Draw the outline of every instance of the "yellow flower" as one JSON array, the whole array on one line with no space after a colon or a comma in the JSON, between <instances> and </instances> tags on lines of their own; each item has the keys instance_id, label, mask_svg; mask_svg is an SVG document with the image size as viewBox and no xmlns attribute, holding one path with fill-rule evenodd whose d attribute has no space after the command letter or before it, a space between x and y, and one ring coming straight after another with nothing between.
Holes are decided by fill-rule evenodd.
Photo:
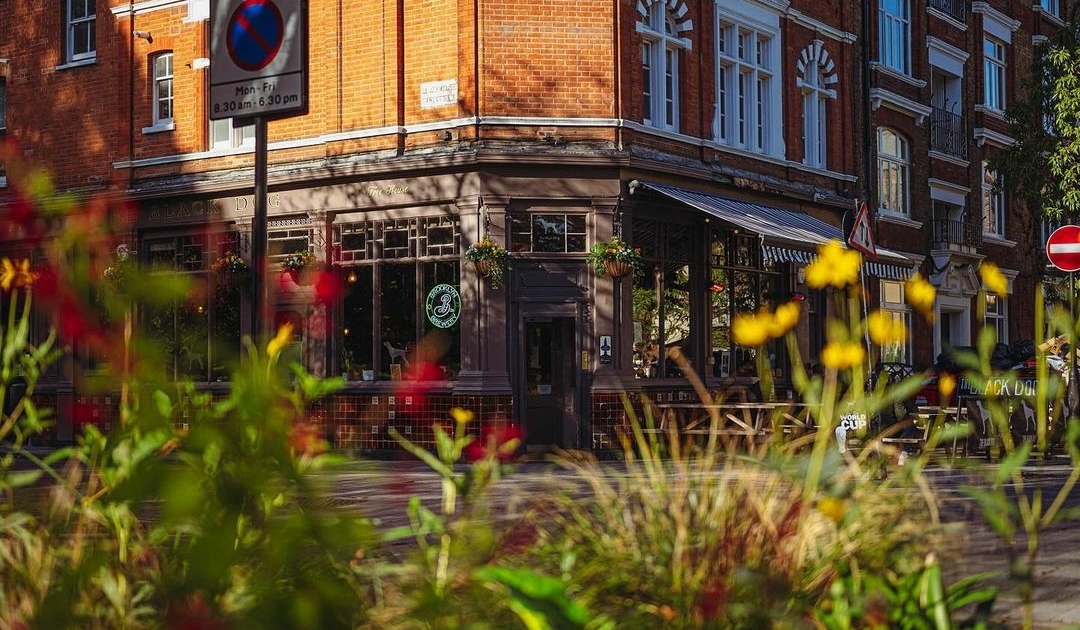
<instances>
[{"instance_id":1,"label":"yellow flower","mask_svg":"<svg viewBox=\"0 0 1080 630\"><path fill-rule=\"evenodd\" d=\"M846 511L845 501L834 497L824 497L819 502L817 508L821 513L838 525L843 521Z\"/></svg>"},{"instance_id":2,"label":"yellow flower","mask_svg":"<svg viewBox=\"0 0 1080 630\"><path fill-rule=\"evenodd\" d=\"M772 338L777 338L781 337L794 328L798 323L800 312L800 308L798 302L788 302L778 306L776 310L771 317L771 323L769 329L769 333Z\"/></svg>"},{"instance_id":3,"label":"yellow flower","mask_svg":"<svg viewBox=\"0 0 1080 630\"><path fill-rule=\"evenodd\" d=\"M292 337L293 325L290 323L284 323L278 330L274 338L269 341L267 347L267 355L271 358L276 357L290 342Z\"/></svg>"},{"instance_id":4,"label":"yellow flower","mask_svg":"<svg viewBox=\"0 0 1080 630\"><path fill-rule=\"evenodd\" d=\"M733 340L740 345L750 347L758 347L764 345L770 338L770 321L755 314L740 314L733 320L731 330Z\"/></svg>"},{"instance_id":5,"label":"yellow flower","mask_svg":"<svg viewBox=\"0 0 1080 630\"><path fill-rule=\"evenodd\" d=\"M829 368L840 370L848 369L863 362L865 357L865 350L860 342L840 342L832 341L821 351L821 358L822 364Z\"/></svg>"},{"instance_id":6,"label":"yellow flower","mask_svg":"<svg viewBox=\"0 0 1080 630\"><path fill-rule=\"evenodd\" d=\"M0 288L5 291L9 291L13 288L25 287L31 285L36 278L36 274L30 273L30 261L26 259L16 262L4 257L0 263Z\"/></svg>"},{"instance_id":7,"label":"yellow flower","mask_svg":"<svg viewBox=\"0 0 1080 630\"><path fill-rule=\"evenodd\" d=\"M866 322L867 330L871 340L880 347L905 342L907 335L907 330L902 321L881 310L874 310L867 318Z\"/></svg>"},{"instance_id":8,"label":"yellow flower","mask_svg":"<svg viewBox=\"0 0 1080 630\"><path fill-rule=\"evenodd\" d=\"M454 420L459 423L469 423L473 418L473 412L457 407L455 407L450 409L449 413Z\"/></svg>"},{"instance_id":9,"label":"yellow flower","mask_svg":"<svg viewBox=\"0 0 1080 630\"><path fill-rule=\"evenodd\" d=\"M806 283L808 287L818 289L830 286L841 288L858 283L862 260L858 251L846 248L838 241L832 240L818 248L818 255L806 270Z\"/></svg>"},{"instance_id":10,"label":"yellow flower","mask_svg":"<svg viewBox=\"0 0 1080 630\"><path fill-rule=\"evenodd\" d=\"M979 273L983 284L986 289L1000 296L1004 296L1008 295L1008 282L996 264L990 261L983 261L979 268Z\"/></svg>"},{"instance_id":11,"label":"yellow flower","mask_svg":"<svg viewBox=\"0 0 1080 630\"><path fill-rule=\"evenodd\" d=\"M933 310L936 297L936 288L928 282L919 274L919 273L915 273L911 278L907 280L905 293L908 303L919 312L929 321L933 321Z\"/></svg>"},{"instance_id":12,"label":"yellow flower","mask_svg":"<svg viewBox=\"0 0 1080 630\"><path fill-rule=\"evenodd\" d=\"M952 375L943 373L939 375L938 382L938 387L941 400L949 399L952 394L955 390L956 384L956 379Z\"/></svg>"}]
</instances>

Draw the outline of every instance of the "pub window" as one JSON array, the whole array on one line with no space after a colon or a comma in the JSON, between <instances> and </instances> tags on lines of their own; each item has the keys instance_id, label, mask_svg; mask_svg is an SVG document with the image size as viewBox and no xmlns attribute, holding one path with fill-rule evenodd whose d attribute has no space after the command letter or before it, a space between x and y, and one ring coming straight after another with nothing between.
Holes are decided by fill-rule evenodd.
<instances>
[{"instance_id":1,"label":"pub window","mask_svg":"<svg viewBox=\"0 0 1080 630\"><path fill-rule=\"evenodd\" d=\"M311 229L305 225L289 225L292 223L307 222L300 219L273 221L269 224L266 254L268 260L272 265L278 263L289 254L302 251L311 251Z\"/></svg>"},{"instance_id":2,"label":"pub window","mask_svg":"<svg viewBox=\"0 0 1080 630\"><path fill-rule=\"evenodd\" d=\"M509 215L511 234L511 251L521 253L570 253L586 251L587 231L587 216L583 214L515 214Z\"/></svg>"},{"instance_id":3,"label":"pub window","mask_svg":"<svg viewBox=\"0 0 1080 630\"><path fill-rule=\"evenodd\" d=\"M634 366L636 378L683 377L683 371L669 353L676 349L680 350L689 363L693 364L691 332L696 323L692 321L694 293L692 286L690 253L693 229L688 225L642 219L635 222L633 233L633 245L640 248L646 264L643 273L635 275L633 292Z\"/></svg>"},{"instance_id":4,"label":"pub window","mask_svg":"<svg viewBox=\"0 0 1080 630\"><path fill-rule=\"evenodd\" d=\"M758 349L739 346L731 340L731 322L741 313L752 313L764 308L774 309L780 302L780 271L774 262L763 259L759 236L727 230L713 230L711 234L710 253L710 284L707 292L711 296L710 311L710 346L714 376L754 376L757 372L756 356ZM785 357L783 345L774 340L765 346L770 364L782 375Z\"/></svg>"},{"instance_id":5,"label":"pub window","mask_svg":"<svg viewBox=\"0 0 1080 630\"><path fill-rule=\"evenodd\" d=\"M238 232L212 234L147 237L142 244L143 260L149 274L182 274L190 280L192 287L185 298L169 302L142 305L142 324L148 338L159 343L166 377L199 381L218 381L227 379L239 358L241 336L240 321L242 286L217 286L217 277L210 272L213 261L227 253L240 251L240 241Z\"/></svg>"},{"instance_id":6,"label":"pub window","mask_svg":"<svg viewBox=\"0 0 1080 630\"><path fill-rule=\"evenodd\" d=\"M445 329L431 323L426 315L426 298L435 285L447 284L457 288L460 283L459 247L460 231L456 217L440 216L341 224L334 227L334 252L342 267L346 286L339 337L338 366L343 373L347 365L356 371L370 371L376 379L454 380L460 370L460 321Z\"/></svg>"}]
</instances>

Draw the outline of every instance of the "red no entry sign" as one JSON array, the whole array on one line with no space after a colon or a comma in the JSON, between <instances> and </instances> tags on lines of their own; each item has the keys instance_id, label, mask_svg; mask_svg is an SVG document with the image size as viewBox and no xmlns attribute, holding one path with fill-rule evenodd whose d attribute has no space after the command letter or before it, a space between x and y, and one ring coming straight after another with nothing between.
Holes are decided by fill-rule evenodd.
<instances>
[{"instance_id":1,"label":"red no entry sign","mask_svg":"<svg viewBox=\"0 0 1080 630\"><path fill-rule=\"evenodd\" d=\"M1080 270L1080 226L1074 225L1066 225L1058 228L1049 237L1046 246L1046 253L1051 263L1057 268L1063 271L1072 272Z\"/></svg>"}]
</instances>

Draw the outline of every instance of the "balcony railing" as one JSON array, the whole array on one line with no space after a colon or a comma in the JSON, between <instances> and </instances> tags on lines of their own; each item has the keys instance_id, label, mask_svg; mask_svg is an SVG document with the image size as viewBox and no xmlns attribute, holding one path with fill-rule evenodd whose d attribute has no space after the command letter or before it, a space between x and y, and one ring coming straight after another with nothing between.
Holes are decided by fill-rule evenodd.
<instances>
[{"instance_id":1,"label":"balcony railing","mask_svg":"<svg viewBox=\"0 0 1080 630\"><path fill-rule=\"evenodd\" d=\"M929 0L929 6L945 13L961 22L965 22L966 13L965 2L962 0Z\"/></svg>"},{"instance_id":2,"label":"balcony railing","mask_svg":"<svg viewBox=\"0 0 1080 630\"><path fill-rule=\"evenodd\" d=\"M931 148L962 159L967 159L968 153L967 140L964 131L965 124L964 117L933 106L930 116L930 140Z\"/></svg>"},{"instance_id":3,"label":"balcony railing","mask_svg":"<svg viewBox=\"0 0 1080 630\"><path fill-rule=\"evenodd\" d=\"M932 248L949 248L953 246L976 248L981 248L983 232L981 225L976 225L952 219L935 219L930 224L932 232Z\"/></svg>"}]
</instances>

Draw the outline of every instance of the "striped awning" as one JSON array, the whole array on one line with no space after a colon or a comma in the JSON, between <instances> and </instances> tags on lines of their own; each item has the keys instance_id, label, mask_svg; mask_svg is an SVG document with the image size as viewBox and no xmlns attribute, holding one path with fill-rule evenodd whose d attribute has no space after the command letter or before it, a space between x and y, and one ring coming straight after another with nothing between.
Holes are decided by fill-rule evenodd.
<instances>
[{"instance_id":1,"label":"striped awning","mask_svg":"<svg viewBox=\"0 0 1080 630\"><path fill-rule=\"evenodd\" d=\"M766 261L785 263L809 264L815 258L817 247L833 240L846 243L841 229L807 214L690 190L638 180L636 188L654 191L719 219L729 224L762 235L762 254ZM914 262L902 254L877 246L877 259L864 261L864 270L869 274L884 279L906 280L913 272Z\"/></svg>"}]
</instances>

